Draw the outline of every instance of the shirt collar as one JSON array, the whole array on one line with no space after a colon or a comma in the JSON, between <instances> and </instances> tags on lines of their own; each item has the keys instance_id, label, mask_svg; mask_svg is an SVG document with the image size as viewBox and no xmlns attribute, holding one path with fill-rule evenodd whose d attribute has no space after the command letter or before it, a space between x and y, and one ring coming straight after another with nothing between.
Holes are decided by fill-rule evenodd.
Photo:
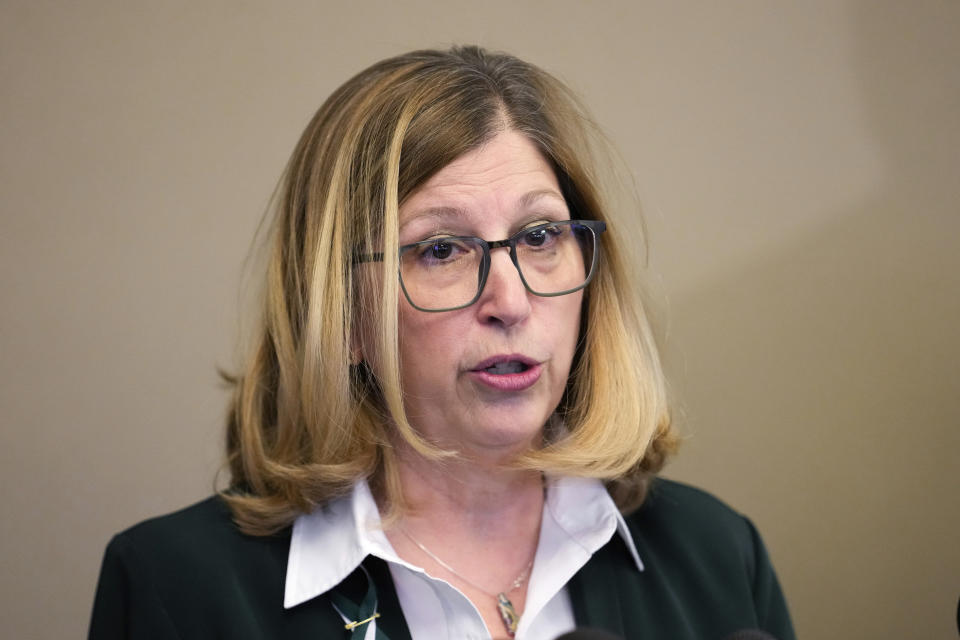
<instances>
[{"instance_id":1,"label":"shirt collar","mask_svg":"<svg viewBox=\"0 0 960 640\"><path fill-rule=\"evenodd\" d=\"M294 522L288 559L283 606L289 609L323 594L344 580L369 555L416 570L422 571L399 558L382 531L379 513L367 482L362 480L356 483L351 493L299 517ZM552 518L544 518L544 526L558 526L563 533L591 554L604 545L616 531L624 541L639 571L643 571L643 565L625 521L601 482L597 480L567 477L552 477L547 480L547 497L545 509L549 509Z\"/></svg>"},{"instance_id":2,"label":"shirt collar","mask_svg":"<svg viewBox=\"0 0 960 640\"><path fill-rule=\"evenodd\" d=\"M599 480L587 478L565 477L549 478L546 505L554 521L572 539L581 544L590 555L594 553L607 543L613 535L614 530L619 534L629 551L638 571L644 571L644 566L625 520L604 486Z\"/></svg>"}]
</instances>

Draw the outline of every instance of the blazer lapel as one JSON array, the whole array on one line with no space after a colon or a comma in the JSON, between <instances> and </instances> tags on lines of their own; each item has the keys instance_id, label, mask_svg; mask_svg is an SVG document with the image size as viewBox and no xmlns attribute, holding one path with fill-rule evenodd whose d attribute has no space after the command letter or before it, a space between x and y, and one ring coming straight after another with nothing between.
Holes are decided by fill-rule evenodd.
<instances>
[{"instance_id":1,"label":"blazer lapel","mask_svg":"<svg viewBox=\"0 0 960 640\"><path fill-rule=\"evenodd\" d=\"M377 609L381 616L377 620L377 625L387 636L391 640L412 640L410 633L404 618L387 563L380 559L373 556L368 556L363 563L376 587L378 602Z\"/></svg>"},{"instance_id":2,"label":"blazer lapel","mask_svg":"<svg viewBox=\"0 0 960 640\"><path fill-rule=\"evenodd\" d=\"M634 570L633 561L622 547L619 538L616 534L609 543L595 553L592 557L571 580L568 584L569 592L577 626L606 630L625 638L624 625L624 615L618 586L617 574L626 567Z\"/></svg>"}]
</instances>

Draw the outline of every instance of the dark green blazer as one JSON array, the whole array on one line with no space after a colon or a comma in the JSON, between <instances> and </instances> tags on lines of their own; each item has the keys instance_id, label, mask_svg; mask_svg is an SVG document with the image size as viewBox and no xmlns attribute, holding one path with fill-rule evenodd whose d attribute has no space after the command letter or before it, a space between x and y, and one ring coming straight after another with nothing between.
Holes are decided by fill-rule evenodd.
<instances>
[{"instance_id":1,"label":"dark green blazer","mask_svg":"<svg viewBox=\"0 0 960 640\"><path fill-rule=\"evenodd\" d=\"M170 515L149 520L115 536L107 547L96 594L89 636L90 640L205 639L253 640L346 638L350 637L326 593L286 611L282 605L291 529L272 537L250 537L238 532L223 501L214 497ZM577 625L609 630L627 639L718 640L739 629L764 629L780 640L795 639L785 601L760 537L751 522L708 494L677 482L656 480L643 506L626 519L646 570L639 572L620 536L615 535L568 584ZM376 586L379 612L378 626L392 640L410 639L386 563L370 556L363 563ZM360 587L344 583L343 588L348 595ZM357 571L346 583L359 579Z\"/></svg>"}]
</instances>

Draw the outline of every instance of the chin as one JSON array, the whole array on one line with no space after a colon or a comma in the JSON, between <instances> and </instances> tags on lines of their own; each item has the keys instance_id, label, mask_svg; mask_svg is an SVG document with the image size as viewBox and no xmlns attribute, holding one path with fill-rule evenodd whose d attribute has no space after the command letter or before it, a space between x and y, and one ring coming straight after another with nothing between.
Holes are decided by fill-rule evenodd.
<instances>
[{"instance_id":1,"label":"chin","mask_svg":"<svg viewBox=\"0 0 960 640\"><path fill-rule=\"evenodd\" d=\"M471 431L468 446L477 450L495 451L499 455L518 455L541 445L546 418L529 421L519 419L513 414L505 420L492 420L488 422L475 422Z\"/></svg>"}]
</instances>

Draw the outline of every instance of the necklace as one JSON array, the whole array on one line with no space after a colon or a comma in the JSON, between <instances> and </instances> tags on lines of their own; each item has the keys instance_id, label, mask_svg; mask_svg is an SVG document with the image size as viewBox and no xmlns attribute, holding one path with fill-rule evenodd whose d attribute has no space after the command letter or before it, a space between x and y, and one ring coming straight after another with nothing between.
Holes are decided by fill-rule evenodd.
<instances>
[{"instance_id":1,"label":"necklace","mask_svg":"<svg viewBox=\"0 0 960 640\"><path fill-rule=\"evenodd\" d=\"M403 534L421 550L443 568L460 579L496 601L498 611L509 636L514 637L519 621L519 617L513 604L508 596L509 593L519 588L528 578L533 565L533 559L528 563L520 574L510 583L506 589L495 594L482 587L461 574L437 556L402 527L398 527Z\"/></svg>"}]
</instances>

